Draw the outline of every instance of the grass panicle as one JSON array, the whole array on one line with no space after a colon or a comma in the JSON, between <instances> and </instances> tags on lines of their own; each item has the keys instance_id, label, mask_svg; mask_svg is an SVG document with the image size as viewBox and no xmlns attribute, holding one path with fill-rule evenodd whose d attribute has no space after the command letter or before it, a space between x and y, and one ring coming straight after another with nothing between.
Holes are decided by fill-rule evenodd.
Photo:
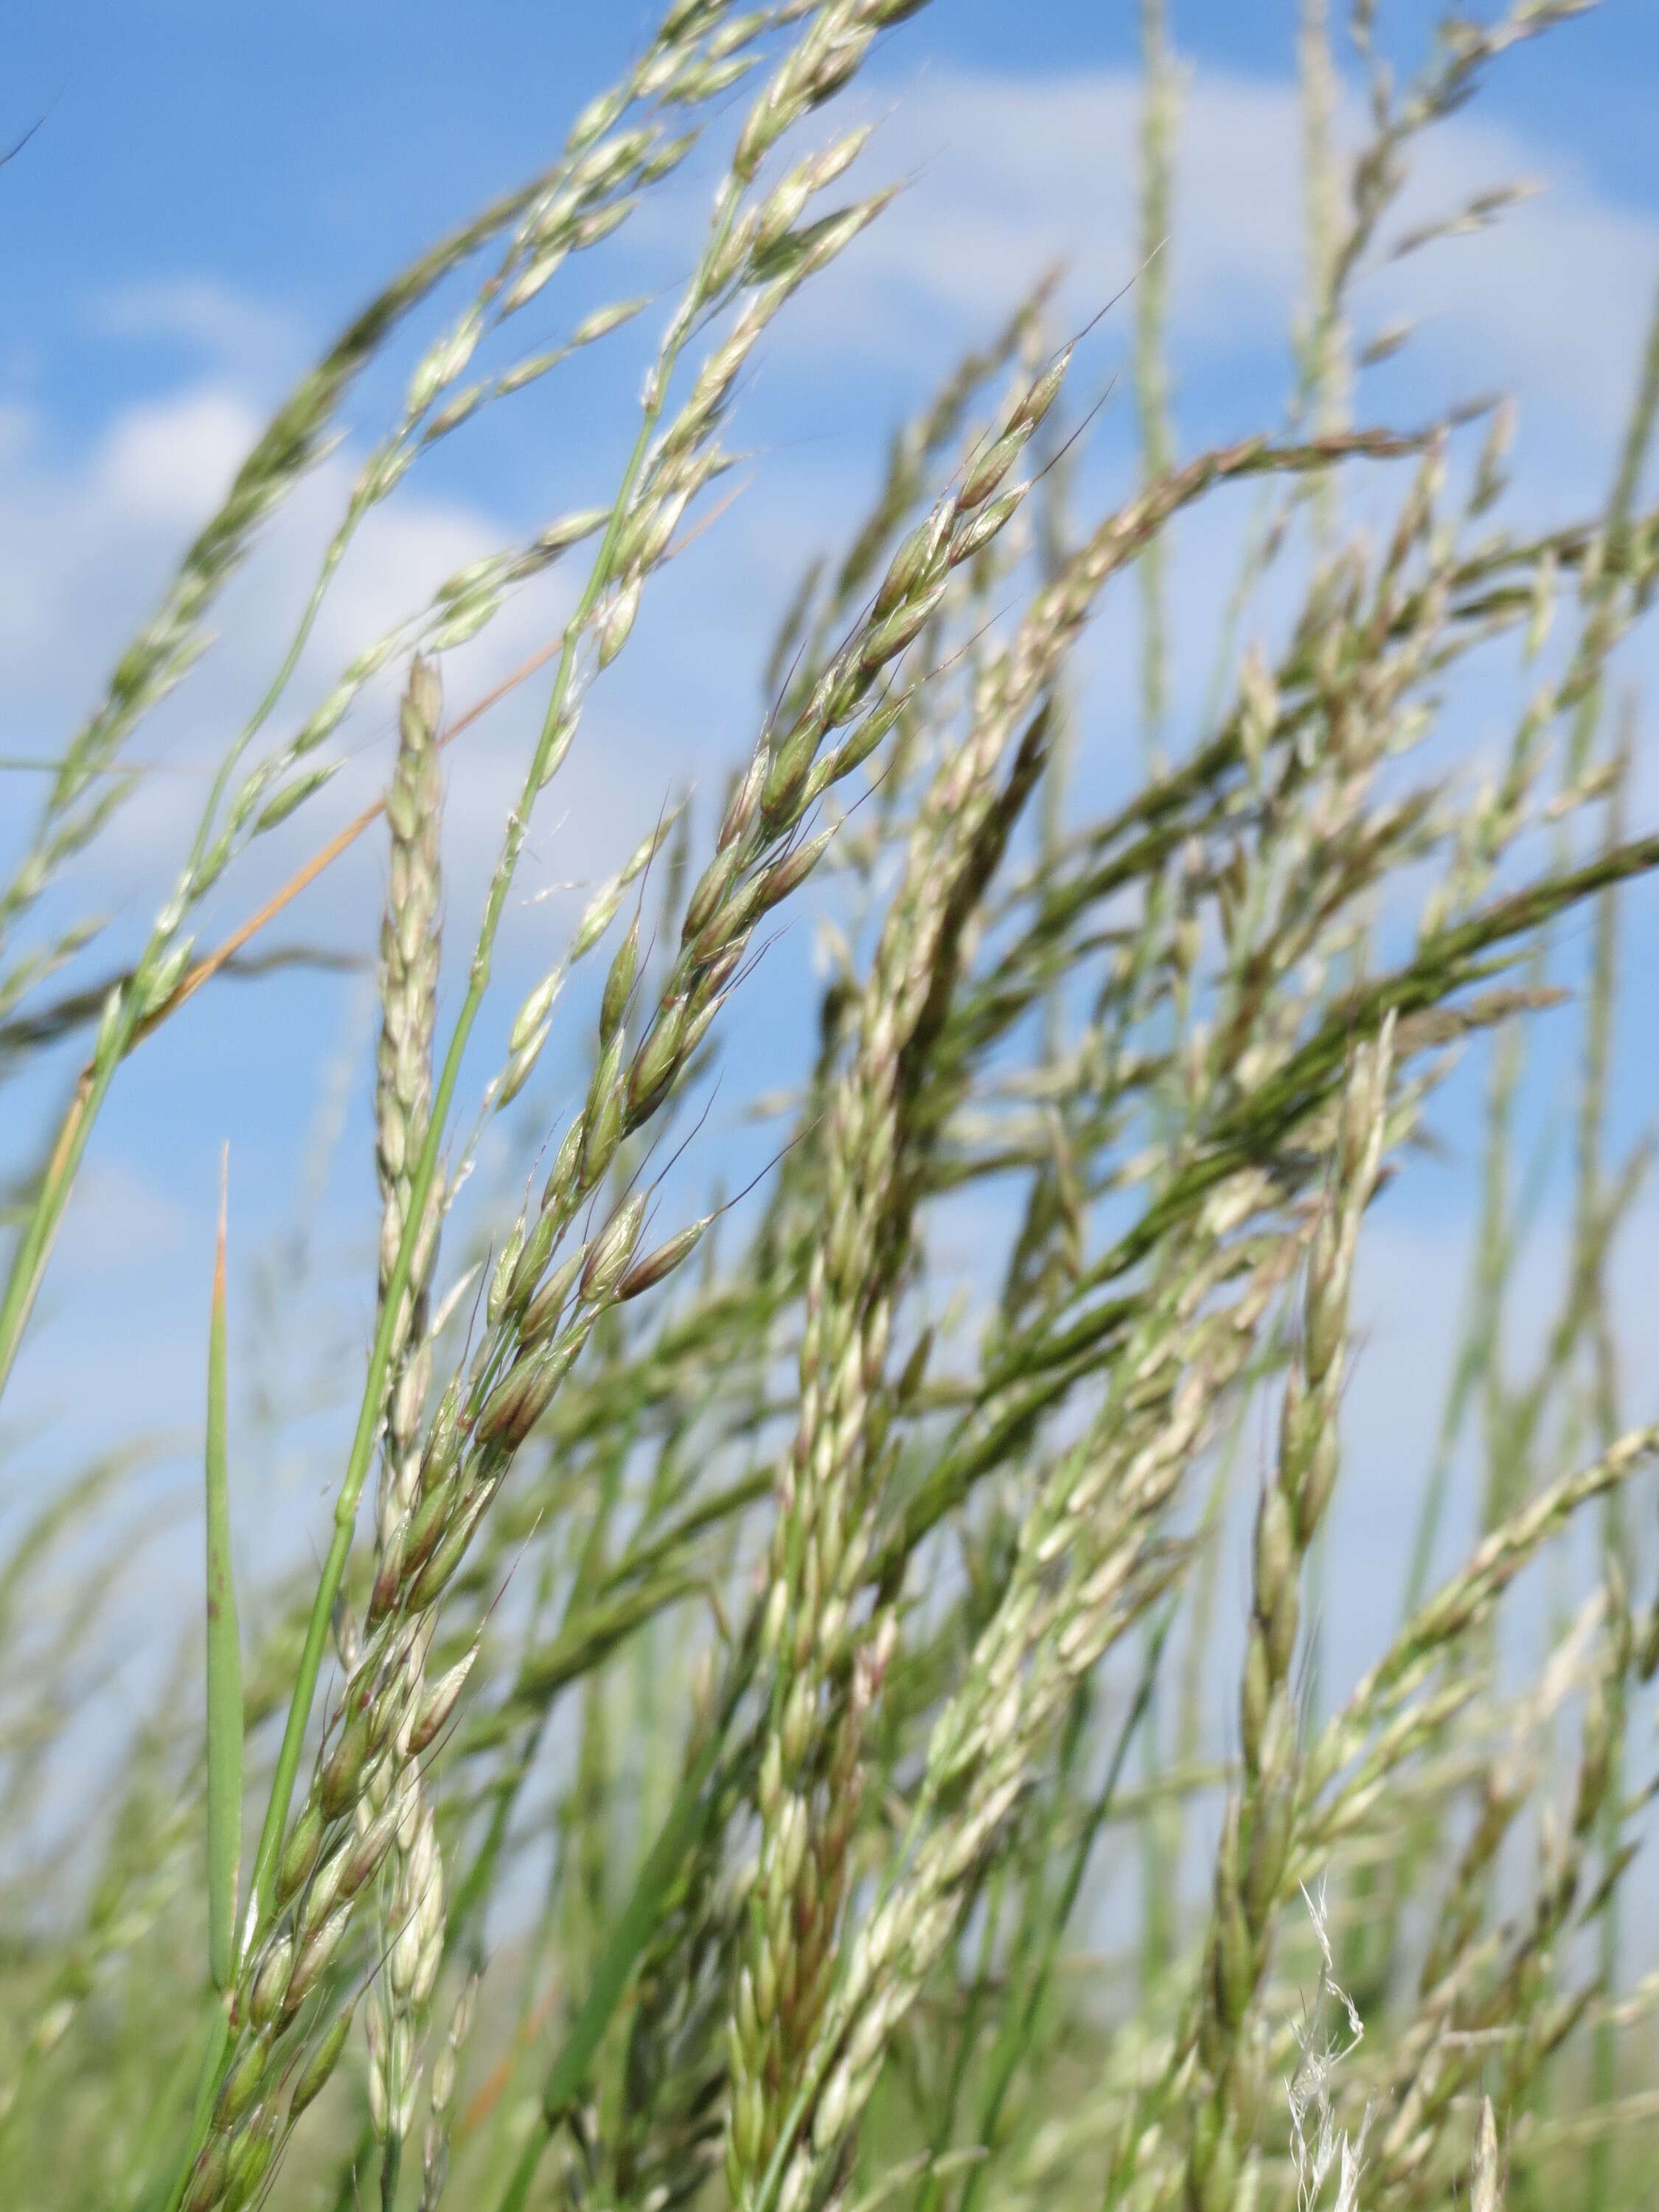
<instances>
[{"instance_id":1,"label":"grass panicle","mask_svg":"<svg viewBox=\"0 0 1659 2212\"><path fill-rule=\"evenodd\" d=\"M1659 1982L1644 1950L1654 1795L1643 1765L1659 1642L1658 1428L1627 1293L1651 1136L1629 1114L1659 840L1643 810L1643 708L1624 672L1659 587L1659 514L1648 481L1659 409L1658 321L1607 477L1543 529L1526 522L1531 430L1509 405L1446 393L1393 421L1376 370L1402 355L1424 390L1411 321L1369 321L1370 278L1483 250L1516 183L1426 191L1450 157L1414 163L1518 46L1566 31L1579 0L1448 20L1401 68L1404 31L1306 0L1297 37L1302 118L1301 293L1282 417L1210 447L1181 442L1187 337L1168 289L1184 259L1180 11L1146 0L1133 298L1074 309L1062 273L1036 270L898 423L838 538L730 611L767 634L760 702L710 783L647 791L606 765L621 830L551 940L534 880L580 749L609 763L620 677L656 653L670 562L719 562L746 395L807 293L890 216L880 137L836 102L890 54L921 52L922 0L668 0L533 177L417 257L355 321L275 416L76 733L45 755L48 782L0 901L0 1070L15 1085L0 1387L32 1360L51 1255L102 1117L142 1044L159 1060L278 963L320 997L371 945L273 947L270 929L383 815L372 1170L351 1127L349 1054L320 1104L294 1234L249 1257L238 1467L305 1463L294 1489L238 1481L233 1575L224 1199L208 1330L207 1670L151 1602L200 1478L189 1425L71 1465L59 1437L9 1422L0 1522L0 2203L126 2212L1632 2212L1651 2194ZM252 714L226 732L180 862L149 885L136 953L113 973L96 842L143 774L133 732L186 678L226 585L347 424L349 401L377 418ZM294 703L343 602L337 577L382 509L486 416L570 438L568 364L592 347L633 348L611 417L580 426L599 503L533 515L417 605L349 648L314 702ZM1438 1267L1471 1197L1462 1306L1426 1418L1424 1465L1374 1365L1403 1339L1417 1356L1436 1313L1418 1278L1430 1213ZM485 880L470 912L445 817L470 823L489 773L459 740L511 693L538 687ZM451 656L520 600L553 634L485 696L444 720ZM708 197L667 290L643 298L623 263L695 157ZM1176 534L1229 544L1218 633L1189 651ZM276 891L195 943L222 886L234 900L283 821L316 828ZM329 815L334 774L386 702L385 795L344 823ZM1095 641L1121 592L1135 624L1128 705L1103 683ZM1130 358L1135 450L1126 472L1093 398ZM749 1093L753 1038L803 1046L780 1089ZM67 1103L25 1127L65 1058Z\"/></svg>"}]
</instances>

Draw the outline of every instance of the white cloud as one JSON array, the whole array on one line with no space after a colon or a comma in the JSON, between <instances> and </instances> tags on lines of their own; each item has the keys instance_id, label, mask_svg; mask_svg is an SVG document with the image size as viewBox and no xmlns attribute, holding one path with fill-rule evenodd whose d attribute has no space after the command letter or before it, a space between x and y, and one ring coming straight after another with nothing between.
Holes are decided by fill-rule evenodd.
<instances>
[{"instance_id":1,"label":"white cloud","mask_svg":"<svg viewBox=\"0 0 1659 2212\"><path fill-rule=\"evenodd\" d=\"M792 328L847 353L913 358L919 337L936 347L941 319L955 332L983 331L1052 257L1066 262L1070 311L1085 317L1133 278L1139 257L1136 190L1141 87L1134 74L1115 70L1026 77L932 70L885 110L871 162L909 187L848 254L844 269L806 299ZM1546 398L1605 433L1626 406L1659 258L1659 224L1601 198L1577 165L1491 120L1463 114L1428 131L1413 149L1411 180L1384 242L1432 215L1449 214L1491 185L1541 172L1547 191L1479 238L1447 240L1359 285L1356 313L1362 338L1403 311L1426 317L1421 343L1438 372ZM1303 289L1300 118L1291 82L1216 72L1190 81L1182 100L1168 267L1177 362L1209 371L1245 355L1283 354L1290 315ZM1346 143L1359 143L1365 124L1356 106L1344 118Z\"/></svg>"},{"instance_id":2,"label":"white cloud","mask_svg":"<svg viewBox=\"0 0 1659 2212\"><path fill-rule=\"evenodd\" d=\"M84 319L95 335L124 341L173 341L222 362L264 367L294 350L299 336L290 318L260 301L210 278L194 274L128 283L100 294L88 303Z\"/></svg>"},{"instance_id":3,"label":"white cloud","mask_svg":"<svg viewBox=\"0 0 1659 2212\"><path fill-rule=\"evenodd\" d=\"M1139 81L1125 72L1103 71L1062 78L931 72L908 90L882 126L876 159L911 176L910 187L856 250L858 278L884 294L881 316L854 337L890 332L900 314L914 331L917 297L982 324L1001 311L1048 259L1064 259L1076 302L1098 304L1133 276L1139 257L1136 204ZM1296 145L1285 136L1295 95L1279 84L1217 78L1193 88L1185 106L1170 269L1177 321L1194 334L1255 340L1282 327L1279 304L1296 280Z\"/></svg>"},{"instance_id":4,"label":"white cloud","mask_svg":"<svg viewBox=\"0 0 1659 2212\"><path fill-rule=\"evenodd\" d=\"M191 528L222 500L259 427L254 410L242 395L221 386L205 385L130 410L117 420L96 457L92 489L100 514L118 528L123 526Z\"/></svg>"},{"instance_id":5,"label":"white cloud","mask_svg":"<svg viewBox=\"0 0 1659 2212\"><path fill-rule=\"evenodd\" d=\"M12 727L33 751L54 751L95 702L118 653L151 611L188 540L216 507L264 422L261 412L241 386L216 377L123 410L85 453L64 462L48 451L41 423L19 414L0 450L0 659L5 672ZM287 647L328 537L345 504L356 462L345 453L327 460L301 487L211 615L221 641L130 748L136 758L164 763L101 839L95 862L102 896L160 884L158 857L178 851L206 791L202 774L256 701ZM365 521L325 601L292 687L296 706L315 700L358 650L424 604L447 575L509 541L511 532L477 507L410 489ZM501 672L544 636L532 600L510 605L480 644L453 657L460 699ZM348 748L391 734L387 693L394 670L343 737ZM309 821L295 831L304 841L316 835ZM20 808L9 847L27 817Z\"/></svg>"},{"instance_id":6,"label":"white cloud","mask_svg":"<svg viewBox=\"0 0 1659 2212\"><path fill-rule=\"evenodd\" d=\"M125 408L84 455L67 462L47 447L48 426L34 416L20 420L10 441L0 501L0 641L13 720L64 726L87 707L106 661L144 612L166 563L220 500L260 424L247 396L217 382L194 385L160 399Z\"/></svg>"}]
</instances>

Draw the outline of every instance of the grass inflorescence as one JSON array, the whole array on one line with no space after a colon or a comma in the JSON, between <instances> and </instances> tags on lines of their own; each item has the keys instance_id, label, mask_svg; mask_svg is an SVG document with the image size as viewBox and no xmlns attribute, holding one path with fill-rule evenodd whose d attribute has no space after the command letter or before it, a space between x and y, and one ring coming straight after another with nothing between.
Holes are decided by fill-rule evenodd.
<instances>
[{"instance_id":1,"label":"grass inflorescence","mask_svg":"<svg viewBox=\"0 0 1659 2212\"><path fill-rule=\"evenodd\" d=\"M1069 330L1051 271L896 434L869 512L789 596L764 705L714 805L647 807L480 1082L506 918L538 821L663 571L717 543L745 373L893 195L853 182L868 138L834 103L925 0L678 0L543 173L432 247L357 319L294 391L70 743L0 905L0 1073L70 1041L84 1056L13 1198L0 1384L11 1376L92 1133L129 1060L354 837L386 838L371 1162L379 1238L367 1274L369 1344L313 1560L233 1579L238 1512L248 1507L227 1382L227 1225L209 1316L205 1680L197 1633L94 1786L91 1881L54 1879L31 1805L68 1723L125 1486L144 1453L99 1463L16 1511L0 1562L0 2201L125 2211L563 2205L1633 2208L1651 2192L1658 1982L1642 1978L1620 1931L1640 1921L1650 1790L1641 1765L1659 1646L1652 1585L1655 1429L1632 1423L1609 1261L1651 1148L1609 1158L1622 892L1659 865L1659 837L1633 821L1635 711L1616 709L1616 656L1659 586L1659 511L1644 505L1659 319L1612 486L1546 535L1503 520L1514 421L1486 400L1401 425L1369 420L1366 370L1410 340L1355 348L1358 279L1502 216L1502 192L1394 239L1389 225L1416 143L1574 0L1441 28L1421 72L1397 88L1358 5L1347 27L1370 82L1368 136L1345 168L1334 33L1322 3L1303 10L1307 281L1284 423L1197 452L1166 361L1183 76L1167 9L1146 0L1139 258L1133 313L1139 465L1091 512L1095 358L1115 325ZM230 574L313 465L349 387L403 325L470 281L370 452L267 692L227 744L137 957L94 991L75 975L104 925L58 918L81 856L131 799L126 746L192 661ZM1334 1675L1322 1620L1352 1566L1328 1532L1344 1493L1358 1270L1393 1188L1431 1146L1455 1069L1490 1056L1480 1223L1461 1336L1395 1625L1357 1681ZM346 549L405 476L479 414L544 393L572 354L659 319L634 424L605 502L477 563L373 642L284 736L289 689ZM479 912L446 903L445 659L556 560L577 569L557 634L510 684L540 683L537 729ZM717 1066L756 1015L746 986L810 900L823 957L813 1051L756 1146L750 1189L678 1208ZM1580 1029L1571 1224L1559 1305L1530 1366L1505 1334L1528 1214L1513 1152L1530 1037ZM553 349L517 354L518 316L596 256L707 136L716 152L712 209L677 290L580 316ZM342 726L383 675L402 687L385 797L216 952L194 940L251 844L319 817ZM1170 551L1181 518L1249 484L1251 515L1209 702L1181 738ZM1086 771L1103 729L1085 655L1107 595L1134 568L1141 628L1137 775L1109 811ZM1519 667L1524 689L1483 776L1471 775L1456 684L1467 668ZM538 1076L574 1067L569 1111L550 1120ZM1517 1617L1510 1592L1553 1573L1549 1606ZM954 1295L951 1224L970 1223L973 1257Z\"/></svg>"}]
</instances>

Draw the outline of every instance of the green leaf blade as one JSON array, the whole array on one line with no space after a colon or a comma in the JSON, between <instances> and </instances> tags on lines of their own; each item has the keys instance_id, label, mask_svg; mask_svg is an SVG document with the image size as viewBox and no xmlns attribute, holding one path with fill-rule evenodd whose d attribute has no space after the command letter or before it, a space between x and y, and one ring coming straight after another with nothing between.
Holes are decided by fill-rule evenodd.
<instances>
[{"instance_id":1,"label":"green leaf blade","mask_svg":"<svg viewBox=\"0 0 1659 2212\"><path fill-rule=\"evenodd\" d=\"M222 1991L228 1987L233 1972L242 1804L243 1707L239 1631L231 1547L226 1407L225 1189L223 1176L210 1324L205 1467L209 1964L213 1984Z\"/></svg>"}]
</instances>

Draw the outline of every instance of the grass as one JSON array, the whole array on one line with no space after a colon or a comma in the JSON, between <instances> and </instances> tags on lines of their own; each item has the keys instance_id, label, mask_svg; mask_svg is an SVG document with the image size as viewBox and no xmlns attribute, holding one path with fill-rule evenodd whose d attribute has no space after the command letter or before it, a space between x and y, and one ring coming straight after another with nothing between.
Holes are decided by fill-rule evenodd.
<instances>
[{"instance_id":1,"label":"grass","mask_svg":"<svg viewBox=\"0 0 1659 2212\"><path fill-rule=\"evenodd\" d=\"M155 1706L88 1783L90 1881L59 1874L39 1848L33 1803L97 1637L126 1463L101 1463L16 1513L0 1570L0 2196L20 2207L1619 2206L1642 2203L1658 2147L1651 2008L1621 1932L1639 1917L1650 1796L1638 1733L1659 1667L1649 1530L1659 1429L1626 1425L1608 1255L1640 1193L1649 1148L1607 1158L1622 887L1659 865L1659 836L1631 832L1635 737L1610 702L1619 650L1659 583L1659 514L1641 505L1658 402L1658 317L1613 487L1547 537L1502 520L1511 422L1488 402L1401 427L1368 421L1353 286L1382 249L1414 144L1476 89L1508 47L1581 10L1528 0L1486 27L1443 27L1421 72L1399 90L1350 24L1373 135L1346 167L1335 149L1337 76L1327 11L1309 0L1304 82L1308 299L1281 429L1185 453L1164 353L1180 70L1164 9L1146 0L1141 248L1133 310L1140 477L1120 505L1080 514L1077 464L1093 413L1076 390L1094 328L1056 325L1052 278L897 436L868 517L801 582L771 661L762 722L722 804L644 820L630 857L525 1001L482 1096L469 1096L498 939L538 815L665 562L717 543L744 374L797 295L881 218L890 195L842 183L868 136L833 104L881 39L928 11L917 0L681 1L544 173L455 232L388 286L286 402L70 742L0 909L0 1053L85 1054L15 1194L0 1340L9 1378L100 1110L132 1056L357 836L388 839L380 953L372 1341L316 1569L234 1588L224 1215L207 1356L205 1692L197 1627ZM425 343L391 431L371 451L274 680L227 748L131 968L95 990L96 919L28 933L131 797L125 746L151 707L185 678L221 586L319 453L347 388L404 320L465 271L471 299ZM1420 1525L1392 1640L1358 1683L1334 1680L1317 1619L1341 1601L1340 1495L1353 1283L1372 1213L1429 1142L1453 1071L1492 1059L1481 1229ZM367 647L285 738L288 687L347 546L403 477L483 409L530 405L574 349L658 319L631 445L607 502L478 563ZM560 632L515 678L543 705L470 935L448 908L466 981L441 1023L445 657L557 559L584 565ZM793 913L834 917L813 1060L742 1197L683 1216L671 1154L749 1012L742 987ZM1536 1363L1516 1370L1505 1329L1529 1204L1515 1194L1529 1037L1570 995L1579 1030L1573 1223L1559 1310ZM517 354L514 318L597 252L704 135L721 180L678 298L590 313L552 352ZM319 836L318 855L222 947L191 933L254 839L324 813L342 732L383 672L403 687L384 805ZM1213 711L1176 743L1168 546L1178 518L1228 485L1256 487L1244 568L1217 649ZM1101 738L1079 649L1113 582L1133 569L1141 613L1142 777L1115 813L1079 804L1071 768ZM1519 668L1528 691L1483 777L1456 702L1464 669ZM514 1151L518 1210L458 1206L492 1125ZM580 1105L549 1127L533 1083L551 1042L580 1058ZM942 1295L942 1225L973 1211L974 1304ZM1447 1501L1465 1484L1478 1527L1468 1556L1443 1567ZM597 1021L584 1048L559 1002L591 954ZM1235 1668L1224 1561L1249 1591ZM1139 1869L1139 1905L1118 1935L1115 1870ZM1343 506L1359 471L1378 536L1349 526ZM1542 1577L1554 1603L1516 1613L1510 1592Z\"/></svg>"}]
</instances>

